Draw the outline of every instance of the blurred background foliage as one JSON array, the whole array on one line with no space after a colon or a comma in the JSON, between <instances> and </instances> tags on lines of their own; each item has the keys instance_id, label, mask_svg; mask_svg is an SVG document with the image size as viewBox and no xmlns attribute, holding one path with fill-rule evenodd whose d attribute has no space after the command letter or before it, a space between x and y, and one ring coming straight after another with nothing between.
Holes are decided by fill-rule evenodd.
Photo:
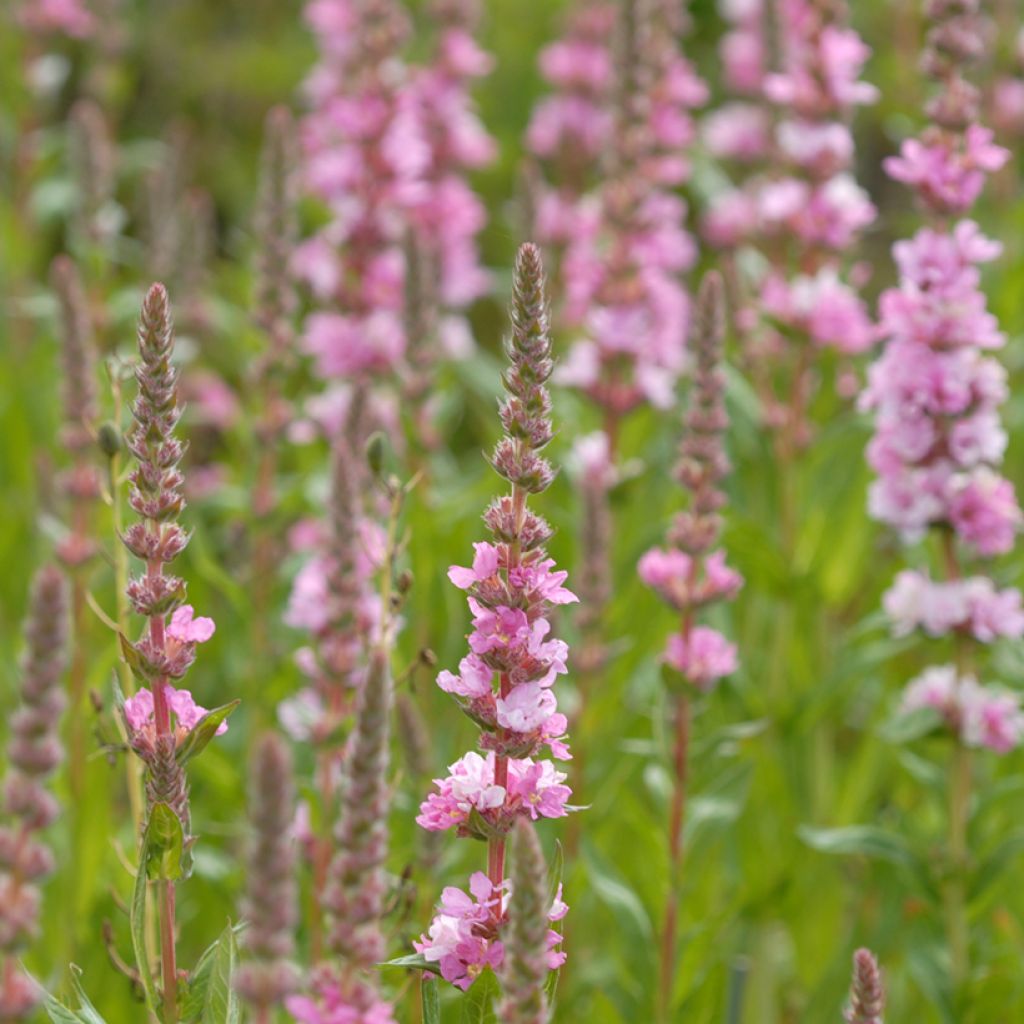
<instances>
[{"instance_id":1,"label":"blurred background foliage","mask_svg":"<svg viewBox=\"0 0 1024 1024\"><path fill-rule=\"evenodd\" d=\"M740 644L742 670L696 708L677 1018L690 1024L772 1024L839 1021L853 948L869 944L885 964L891 1021L1000 1024L1024 1020L1024 784L1020 754L979 757L971 832L973 980L959 1007L950 993L939 903L947 751L942 740L906 740L889 729L898 689L941 645L890 638L879 610L879 596L907 555L865 513L867 423L833 388L836 367L822 359L814 445L793 467L777 464L752 391L737 369L730 372L732 479L725 546L748 582L721 625ZM243 383L263 341L249 321L253 208L263 116L275 102L301 106L299 87L314 54L296 0L124 0L105 51L63 42L40 69L29 38L5 23L0 31L0 619L0 709L11 710L28 578L50 552L59 528L52 476L66 459L55 441L60 415L55 305L45 282L48 263L64 246L73 196L65 121L72 98L92 94L108 111L122 148L117 194L125 224L116 262L98 269L109 318L104 344L128 356L141 291L153 276L146 245L144 181L172 161L212 199L214 249L199 317L178 308L184 375L211 368L239 391L246 416L229 432L214 431L185 414L193 461L221 466L222 482L192 503L186 523L196 534L180 565L194 606L219 624L189 680L207 707L243 698L230 730L194 767L195 875L180 894L181 963L190 964L238 911L246 744L302 680L291 658L301 639L279 621L296 561L287 558L266 581L269 613L255 621L247 542L256 441ZM640 468L614 492L616 588L606 627L617 656L599 677L586 680L586 711L573 739L586 775L575 780L577 800L589 807L571 826L541 828L549 853L570 835L565 867L569 961L558 988L557 1022L640 1022L652 1019L656 935L668 879L664 835L669 780L657 656L672 617L634 575L637 557L658 539L681 497L670 476L679 421L644 411L628 421L622 449ZM396 662L401 668L429 646L443 667L457 663L468 624L464 603L444 575L482 535L479 514L498 483L480 455L497 434L494 399L511 259L519 237L516 199L521 137L540 84L535 56L558 29L562 0L488 0L482 42L499 60L477 93L487 126L500 142L500 160L474 180L492 212L482 243L496 288L472 313L480 354L443 372L444 443L407 512L413 588ZM83 777L58 780L68 812L52 833L61 869L47 889L44 938L27 962L32 971L66 991L69 961L81 966L90 996L111 1023L143 1019L128 982L108 966L104 928L114 949L130 949L123 907L131 883L121 858L134 845L116 753L106 753L114 640L95 619L89 682L106 708L81 708L97 741ZM884 180L879 162L918 121L923 87L915 69L920 23L916 1L858 0L853 21L875 51L866 76L881 88L881 101L857 116L858 176L882 210L865 246L873 295L893 279L888 245L918 225L903 191ZM1004 353L1016 391L1005 411L1011 438L1006 475L1019 482L1024 468L1024 213L1018 161L991 186L978 220L1006 246L1004 258L986 272L990 302L1011 339ZM426 925L430 902L482 863L477 844L446 842L433 869L424 868L413 816L428 783L397 752L391 867L400 893L392 920L394 956ZM326 487L324 450L315 445L286 449L275 531L321 509ZM408 687L428 723L432 771L438 773L472 743L473 729L419 670ZM570 570L576 563L577 499L565 473L537 504L558 529L552 554ZM698 0L687 50L714 89L719 22L711 0ZM556 464L577 434L597 426L593 411L574 394L556 394ZM1019 688L1023 652L1011 645L995 651L991 676ZM1015 4L1007 0L988 77L1009 65ZM700 155L689 199L698 211L719 171ZM110 570L100 563L88 579L101 607L114 608ZM1019 557L997 567L1005 584L1024 584ZM44 100L30 87L29 68L57 83ZM408 988L403 1020L418 1020L416 988ZM412 980L392 969L386 979L398 992ZM795 511L792 535L780 530L785 507ZM310 382L301 368L292 383L296 392Z\"/></svg>"}]
</instances>

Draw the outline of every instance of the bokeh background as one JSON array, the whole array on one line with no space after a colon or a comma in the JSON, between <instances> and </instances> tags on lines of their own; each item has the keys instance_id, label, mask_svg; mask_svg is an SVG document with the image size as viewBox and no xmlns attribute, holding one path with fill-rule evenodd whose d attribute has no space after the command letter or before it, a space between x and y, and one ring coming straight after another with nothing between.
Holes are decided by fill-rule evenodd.
<instances>
[{"instance_id":1,"label":"bokeh background","mask_svg":"<svg viewBox=\"0 0 1024 1024\"><path fill-rule=\"evenodd\" d=\"M829 384L834 368L824 360L813 447L790 474L779 475L752 390L737 371L729 374L731 477L725 546L748 582L721 624L739 643L743 668L697 708L682 931L679 1021L736 1024L838 1021L855 946L869 944L885 964L891 1021L1000 1023L1024 1020L1024 782L1022 754L980 758L971 839L975 977L966 1017L951 1007L938 898L944 813L944 740L904 742L890 728L897 693L935 646L890 638L878 602L903 559L895 540L865 516L867 422ZM284 561L266 579L268 613L255 619L247 530L257 443L243 382L263 343L250 321L253 210L263 118L273 103L301 104L298 89L315 56L296 0L122 0L117 35L100 48L64 41L40 69L30 36L0 18L0 712L11 710L28 580L60 535L53 474L67 461L56 440L60 419L56 304L46 284L49 261L64 247L74 198L65 118L75 96L93 94L110 114L122 148L117 197L125 223L116 263L105 267L109 344L129 356L140 296L149 280L144 181L173 162L188 186L209 196L210 257L198 281L167 283L200 296L201 310L183 325L179 354L186 376L213 371L237 391L240 415L224 430L187 412L182 426L193 446L185 472L218 466L218 482L193 501L185 519L195 536L180 565L193 605L219 623L189 679L198 700L210 707L240 696L243 708L191 773L197 869L180 896L181 962L189 965L239 911L247 744L302 681L291 657L302 641L279 618L298 562ZM614 493L616 586L607 628L617 656L592 687L574 743L586 766L575 797L586 806L565 868L568 964L558 987L557 1022L643 1022L652 1019L656 934L667 884L664 714L656 658L672 617L635 577L636 558L659 539L681 496L670 480L677 421L645 411L629 420L622 449L639 467ZM430 493L416 492L408 511L408 562L415 578L397 659L400 666L428 646L447 667L460 658L468 625L464 602L444 576L449 563L465 563L496 480L481 455L498 433L494 406L509 266L519 238L516 198L524 128L542 85L536 70L537 51L558 32L562 0L488 0L481 41L498 63L476 92L485 122L500 144L500 160L473 179L492 216L481 240L496 286L471 312L480 352L442 376L444 445L433 462ZM108 1023L143 1019L126 980L110 969L102 933L108 921L114 947L129 950L124 904L131 885L121 857L134 846L117 755L106 752L115 643L97 618L89 682L107 706L103 715L83 706L92 754L83 777L57 780L67 812L52 833L61 870L47 888L43 939L27 963L60 990L72 961ZM872 296L894 279L888 245L918 225L905 193L882 177L879 163L919 121L924 87L915 67L921 25L916 1L857 0L852 20L875 52L865 74L883 96L857 116L858 176L881 210L864 246ZM985 270L990 304L1009 336L1008 477L1020 482L1024 463L1024 201L1020 192L1021 138L1006 136L1015 158L989 189L977 218L1006 247L1003 259ZM427 924L426 909L444 884L457 883L482 862L477 844L448 842L431 874L416 860L415 807L427 787L397 751L391 867L400 896L390 922L396 957ZM327 453L311 444L285 449L277 529L323 508ZM421 670L408 685L427 723L437 773L472 743L473 730ZM537 504L558 529L552 554L572 569L580 504L565 473ZM710 0L698 0L686 52L716 90L715 42L723 27ZM553 461L563 461L574 436L598 424L586 403L559 391ZM1015 3L994 10L1000 27L986 83L1013 69ZM688 198L699 212L720 171L699 153ZM995 676L1020 687L1024 653L1011 645L995 650ZM114 607L110 571L100 563L90 579L99 605ZM1010 557L997 570L1005 584L1024 584L1021 560ZM797 509L795 536L781 535L781 503ZM549 854L567 829L548 823L541 831ZM397 992L410 983L403 971L389 968L384 979ZM402 1003L402 1020L417 1021L415 988Z\"/></svg>"}]
</instances>

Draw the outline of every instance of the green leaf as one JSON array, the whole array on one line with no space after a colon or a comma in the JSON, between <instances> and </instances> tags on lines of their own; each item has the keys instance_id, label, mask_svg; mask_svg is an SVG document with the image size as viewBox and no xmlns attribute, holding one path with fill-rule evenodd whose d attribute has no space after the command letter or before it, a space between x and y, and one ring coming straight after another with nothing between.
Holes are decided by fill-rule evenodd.
<instances>
[{"instance_id":1,"label":"green leaf","mask_svg":"<svg viewBox=\"0 0 1024 1024\"><path fill-rule=\"evenodd\" d=\"M797 831L800 837L807 845L823 853L842 855L862 855L871 858L908 866L914 863L914 856L906 840L897 833L876 826L855 825L837 828L816 828L802 825Z\"/></svg>"},{"instance_id":2,"label":"green leaf","mask_svg":"<svg viewBox=\"0 0 1024 1024\"><path fill-rule=\"evenodd\" d=\"M189 976L188 984L180 1000L180 1012L182 1024L201 1024L215 965L223 935L221 935L203 952ZM246 927L244 922L233 926L232 930L236 938Z\"/></svg>"},{"instance_id":3,"label":"green leaf","mask_svg":"<svg viewBox=\"0 0 1024 1024\"><path fill-rule=\"evenodd\" d=\"M898 714L885 724L879 731L879 735L889 742L896 744L904 744L931 734L938 730L943 721L939 712L933 708L921 708L910 712Z\"/></svg>"},{"instance_id":4,"label":"green leaf","mask_svg":"<svg viewBox=\"0 0 1024 1024\"><path fill-rule=\"evenodd\" d=\"M423 974L420 985L423 1024L441 1024L441 1017L439 983Z\"/></svg>"},{"instance_id":5,"label":"green leaf","mask_svg":"<svg viewBox=\"0 0 1024 1024\"><path fill-rule=\"evenodd\" d=\"M411 969L416 969L435 974L440 975L440 969L438 963L427 961L421 953L414 953L386 961L376 965L382 967L401 967Z\"/></svg>"},{"instance_id":6,"label":"green leaf","mask_svg":"<svg viewBox=\"0 0 1024 1024\"><path fill-rule=\"evenodd\" d=\"M477 979L463 997L462 1004L461 1024L493 1024L496 1020L494 1001L499 992L499 985L492 970L486 969Z\"/></svg>"},{"instance_id":7,"label":"green leaf","mask_svg":"<svg viewBox=\"0 0 1024 1024\"><path fill-rule=\"evenodd\" d=\"M201 1024L239 1024L241 1018L240 1004L233 986L233 976L237 963L238 953L234 927L229 924L219 938L211 962L208 980L206 984Z\"/></svg>"},{"instance_id":8,"label":"green leaf","mask_svg":"<svg viewBox=\"0 0 1024 1024\"><path fill-rule=\"evenodd\" d=\"M240 704L240 700L236 700L207 712L196 724L176 751L176 758L180 764L184 764L200 754L213 738L220 726Z\"/></svg>"},{"instance_id":9,"label":"green leaf","mask_svg":"<svg viewBox=\"0 0 1024 1024\"><path fill-rule=\"evenodd\" d=\"M124 634L119 632L118 637L122 656L134 676L142 682L148 685L152 684L153 674L148 664L135 647Z\"/></svg>"},{"instance_id":10,"label":"green leaf","mask_svg":"<svg viewBox=\"0 0 1024 1024\"><path fill-rule=\"evenodd\" d=\"M84 991L79 980L80 969L72 963L71 968L72 985L79 1002L79 1010L72 1010L64 1005L51 995L47 994L44 1001L44 1008L52 1024L107 1024L104 1019L95 1008Z\"/></svg>"},{"instance_id":11,"label":"green leaf","mask_svg":"<svg viewBox=\"0 0 1024 1024\"><path fill-rule=\"evenodd\" d=\"M146 903L148 874L146 868L148 857L148 838L144 832L139 854L139 864L137 868L130 909L130 926L133 950L137 969L141 980L147 1007L154 1015L159 1002L146 948L145 933Z\"/></svg>"},{"instance_id":12,"label":"green leaf","mask_svg":"<svg viewBox=\"0 0 1024 1024\"><path fill-rule=\"evenodd\" d=\"M168 804L160 802L152 806L146 828L146 843L147 849L146 872L149 878L172 882L182 877L182 868L184 832L180 819Z\"/></svg>"}]
</instances>

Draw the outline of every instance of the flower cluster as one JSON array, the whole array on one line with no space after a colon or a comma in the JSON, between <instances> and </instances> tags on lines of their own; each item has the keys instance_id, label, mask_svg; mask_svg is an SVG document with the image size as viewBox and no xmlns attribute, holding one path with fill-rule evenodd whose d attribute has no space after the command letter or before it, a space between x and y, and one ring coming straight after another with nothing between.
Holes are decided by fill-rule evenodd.
<instances>
[{"instance_id":1,"label":"flower cluster","mask_svg":"<svg viewBox=\"0 0 1024 1024\"><path fill-rule=\"evenodd\" d=\"M905 714L928 708L939 712L946 726L969 747L985 747L1000 753L1011 751L1024 740L1024 713L1019 696L1009 691L992 686L981 686L972 675L959 675L953 666L930 667L909 683L903 696L901 708Z\"/></svg>"},{"instance_id":2,"label":"flower cluster","mask_svg":"<svg viewBox=\"0 0 1024 1024\"><path fill-rule=\"evenodd\" d=\"M885 992L880 970L875 956L867 949L862 948L856 951L853 958L853 972L851 984L849 1004L844 1013L845 1024L883 1024L882 1017L885 1000Z\"/></svg>"},{"instance_id":3,"label":"flower cluster","mask_svg":"<svg viewBox=\"0 0 1024 1024\"><path fill-rule=\"evenodd\" d=\"M309 632L313 643L296 652L296 662L313 684L282 703L279 713L283 725L295 740L323 743L352 711L352 698L365 676L368 642L379 635L382 619L380 600L371 582L385 552L382 526L365 514L364 471L343 437L335 442L326 530L316 523L298 533L298 543L313 550L295 578L284 619L289 626Z\"/></svg>"},{"instance_id":4,"label":"flower cluster","mask_svg":"<svg viewBox=\"0 0 1024 1024\"><path fill-rule=\"evenodd\" d=\"M722 60L731 89L746 98L721 107L704 122L704 141L715 156L737 165L762 164L762 171L716 197L705 221L706 238L719 247L752 247L762 253L750 285L752 293L736 316L750 348L769 425L786 429L798 444L807 439L802 408L811 379L810 364L802 357L785 396L779 396L775 368L789 364L793 349L787 340L794 333L811 344L853 354L867 349L875 339L869 314L855 287L858 274L844 275L845 256L875 216L875 208L852 176L854 145L848 122L857 106L874 101L876 90L859 78L869 51L858 35L845 24L845 4L784 0L775 13L787 30L781 35L777 68L768 69L764 30L767 9L759 0L723 4L732 26L722 42Z\"/></svg>"},{"instance_id":5,"label":"flower cluster","mask_svg":"<svg viewBox=\"0 0 1024 1024\"><path fill-rule=\"evenodd\" d=\"M95 358L93 332L86 297L76 265L69 256L56 257L51 267L51 280L58 302L60 317L64 418L61 441L72 457L72 463L62 475L60 486L69 503L69 530L58 545L57 554L64 565L72 569L88 560L96 553L96 544L90 532L92 508L100 498L101 484L98 470L90 458L96 427L97 413L95 391Z\"/></svg>"},{"instance_id":6,"label":"flower cluster","mask_svg":"<svg viewBox=\"0 0 1024 1024\"><path fill-rule=\"evenodd\" d=\"M192 606L185 604L185 581L163 570L184 550L189 538L177 520L186 503L181 491L184 480L178 466L185 448L173 435L181 413L177 400L178 374L171 362L174 340L168 296L162 285L154 284L144 298L138 332L140 361L136 369L138 392L132 408L135 422L125 441L137 464L130 475L129 503L140 519L123 532L124 546L144 564L144 572L130 579L126 592L132 609L149 622L145 634L134 643L121 636L122 652L134 675L146 686L126 702L122 710L132 748L147 766L147 796L150 806L164 802L178 815L187 839L189 810L187 786L178 754L179 746L207 714L186 691L174 688L168 680L183 678L194 661L197 644L210 640L216 627L210 618L195 617ZM222 732L226 724L222 720L216 731Z\"/></svg>"},{"instance_id":7,"label":"flower cluster","mask_svg":"<svg viewBox=\"0 0 1024 1024\"><path fill-rule=\"evenodd\" d=\"M55 567L45 567L34 580L26 629L26 650L21 666L21 707L11 716L7 771L0 800L0 1002L0 1019L12 1022L31 1019L42 995L38 986L17 969L17 958L35 933L40 906L39 883L54 870L52 851L36 837L59 816L59 807L45 781L61 761L63 750L59 733L59 719L65 702L61 680L66 665L68 595L65 580Z\"/></svg>"},{"instance_id":8,"label":"flower cluster","mask_svg":"<svg viewBox=\"0 0 1024 1024\"><path fill-rule=\"evenodd\" d=\"M328 309L312 313L306 320L302 343L315 360L318 372L327 379L361 377L401 370L408 345L419 340L407 338L404 318L407 232L414 231L437 269L438 300L447 310L461 310L485 290L489 281L479 265L475 238L487 219L484 208L465 181L465 171L490 163L495 149L469 100L468 83L489 70L490 60L473 41L474 0L437 0L432 9L438 28L434 60L427 68L411 68L401 57L410 29L404 9L392 0L311 0L305 11L321 55L305 86L312 108L302 123L306 189L326 204L331 218L324 228L295 251L294 269ZM448 317L440 331L453 344L462 344L469 331L461 317Z\"/></svg>"},{"instance_id":9,"label":"flower cluster","mask_svg":"<svg viewBox=\"0 0 1024 1024\"><path fill-rule=\"evenodd\" d=\"M427 933L414 943L414 947L428 962L437 964L443 978L464 990L468 989L484 969L499 970L504 962L505 948L500 938L502 927L507 921L512 886L508 879L495 886L485 873L477 872L469 878L469 894L456 887L445 887L438 910ZM566 954L558 949L563 936L548 928L546 961L548 969L555 970L565 962ZM547 921L553 923L567 915L568 907L562 900L560 886L555 898L546 915Z\"/></svg>"},{"instance_id":10,"label":"flower cluster","mask_svg":"<svg viewBox=\"0 0 1024 1024\"><path fill-rule=\"evenodd\" d=\"M292 760L288 745L276 733L265 733L257 742L252 756L250 772L249 815L253 833L248 862L248 874L244 915L248 925L242 941L250 959L240 966L234 980L237 991L256 1011L265 1014L297 988L298 969L291 960L295 947L294 933L298 917L298 894L295 872L294 838L291 829L295 799Z\"/></svg>"},{"instance_id":11,"label":"flower cluster","mask_svg":"<svg viewBox=\"0 0 1024 1024\"><path fill-rule=\"evenodd\" d=\"M608 43L616 23L616 5L608 3L578 3L570 9L564 35L541 51L539 59L540 73L553 90L532 111L525 142L533 155L548 166L547 181L539 184L533 199L533 229L542 244L561 251L593 217L594 199L590 192L595 168L608 143L615 122L610 107L615 76L614 58Z\"/></svg>"},{"instance_id":12,"label":"flower cluster","mask_svg":"<svg viewBox=\"0 0 1024 1024\"><path fill-rule=\"evenodd\" d=\"M1024 613L1020 591L1015 588L998 589L990 577L980 576L944 581L933 581L927 574L905 569L898 574L892 586L883 597L883 604L896 635L906 635L919 628L934 638L959 630L982 642L990 642L1000 637L1018 639L1024 635Z\"/></svg>"},{"instance_id":13,"label":"flower cluster","mask_svg":"<svg viewBox=\"0 0 1024 1024\"><path fill-rule=\"evenodd\" d=\"M875 413L875 432L866 454L877 476L870 489L869 512L914 542L933 529L939 533L945 555L945 581L914 572L901 572L884 601L897 633L920 627L931 636L954 634L962 652L967 644L1023 635L1024 625L1019 591L998 588L989 577L964 574L960 560L993 557L1011 551L1023 518L1011 483L998 472L1007 441L997 410L1007 396L1006 371L990 353L1006 341L981 289L980 265L998 257L1002 246L984 236L973 221L963 218L979 196L987 175L1003 166L1009 155L978 120L980 93L965 77L966 68L984 53L985 27L974 0L934 0L928 6L930 29L922 67L939 86L925 109L931 121L918 137L904 140L899 154L885 160L890 177L910 185L931 223L892 248L900 279L880 300L880 330L886 342L861 397L862 407ZM964 666L931 668L908 686L902 708L934 707L964 744L1006 752L1023 739L1018 699L1002 690L983 687Z\"/></svg>"},{"instance_id":14,"label":"flower cluster","mask_svg":"<svg viewBox=\"0 0 1024 1024\"><path fill-rule=\"evenodd\" d=\"M436 681L482 729L480 745L487 755L470 752L450 767L448 777L434 781L438 790L422 803L418 823L431 832L454 827L459 836L475 836L488 841L488 874L475 876L471 886L475 902L457 890L447 889L440 912L417 948L427 959L440 962L444 976L465 989L485 967L499 965L502 953L499 937L504 916L501 894L508 891L504 870L506 837L518 820L561 817L570 811L565 776L551 761L535 759L542 746L548 745L556 758L570 757L563 738L567 720L558 710L551 684L566 671L567 645L551 636L550 609L576 600L543 548L551 533L547 523L527 507L527 496L545 491L555 472L539 452L551 440L550 399L545 386L553 370L542 262L536 246L524 244L518 252L513 280L512 331L505 347L511 364L503 377L507 394L499 409L505 433L495 448L491 465L511 484L511 494L494 500L483 517L495 541L476 544L472 567L452 566L448 577L467 594L473 621L468 653L457 674L443 671Z\"/></svg>"},{"instance_id":15,"label":"flower cluster","mask_svg":"<svg viewBox=\"0 0 1024 1024\"><path fill-rule=\"evenodd\" d=\"M613 421L645 401L662 409L672 405L674 384L684 365L689 302L679 276L693 265L697 248L685 228L686 204L674 190L689 176L689 165L684 155L695 134L691 111L706 100L707 90L674 43L680 31L673 5L628 3L622 9L615 161L593 199L594 216L578 219L562 265L565 295L563 314L566 324L582 332L557 376L560 383L583 390Z\"/></svg>"},{"instance_id":16,"label":"flower cluster","mask_svg":"<svg viewBox=\"0 0 1024 1024\"><path fill-rule=\"evenodd\" d=\"M19 11L19 19L22 25L31 31L39 33L53 33L75 39L85 39L95 35L98 20L84 0L25 0Z\"/></svg>"},{"instance_id":17,"label":"flower cluster","mask_svg":"<svg viewBox=\"0 0 1024 1024\"><path fill-rule=\"evenodd\" d=\"M682 630L670 635L664 657L667 664L700 690L707 690L737 669L736 647L712 627L692 624L694 612L716 602L733 599L743 584L742 576L727 565L724 551L715 548L721 528L719 511L726 500L718 485L730 468L722 442L728 423L724 402L724 379L721 364L724 327L722 285L717 275L709 275L703 283L698 298L692 343L695 350L696 364L691 403L686 415L686 430L681 446L676 478L692 497L688 508L677 516L669 532L670 547L649 549L638 562L639 577L682 617Z\"/></svg>"},{"instance_id":18,"label":"flower cluster","mask_svg":"<svg viewBox=\"0 0 1024 1024\"><path fill-rule=\"evenodd\" d=\"M333 836L333 852L321 897L329 922L328 945L336 960L318 966L311 979L311 995L290 995L285 1004L293 1018L305 1024L332 1024L336 1021L350 1021L354 1024L393 1024L392 1006L380 997L375 968L385 955L385 938L381 927L386 889L384 866L388 850L389 768L389 723L392 706L392 683L386 650L380 644L371 654L369 670L359 690L354 727L347 746L342 767L338 817Z\"/></svg>"}]
</instances>

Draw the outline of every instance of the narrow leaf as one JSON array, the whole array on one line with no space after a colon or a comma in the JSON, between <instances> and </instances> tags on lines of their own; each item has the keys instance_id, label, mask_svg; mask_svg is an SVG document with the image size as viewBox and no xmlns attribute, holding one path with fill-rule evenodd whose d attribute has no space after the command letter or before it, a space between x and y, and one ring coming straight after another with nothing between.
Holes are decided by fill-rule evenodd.
<instances>
[{"instance_id":1,"label":"narrow leaf","mask_svg":"<svg viewBox=\"0 0 1024 1024\"><path fill-rule=\"evenodd\" d=\"M421 953L414 953L386 961L377 965L380 967L402 967L410 969L418 969L430 973L440 975L440 969L437 962L433 962L427 961Z\"/></svg>"},{"instance_id":2,"label":"narrow leaf","mask_svg":"<svg viewBox=\"0 0 1024 1024\"><path fill-rule=\"evenodd\" d=\"M233 976L237 962L237 944L233 927L229 924L218 940L210 971L201 1024L240 1024L240 1005L233 986Z\"/></svg>"},{"instance_id":3,"label":"narrow leaf","mask_svg":"<svg viewBox=\"0 0 1024 1024\"><path fill-rule=\"evenodd\" d=\"M146 901L148 874L146 868L148 857L148 839L144 833L139 853L139 863L136 874L130 909L130 927L135 961L143 987L147 1008L155 1015L158 999L146 948L145 930Z\"/></svg>"},{"instance_id":4,"label":"narrow leaf","mask_svg":"<svg viewBox=\"0 0 1024 1024\"><path fill-rule=\"evenodd\" d=\"M420 984L423 1024L441 1024L441 1018L439 984L426 975L422 975Z\"/></svg>"},{"instance_id":5,"label":"narrow leaf","mask_svg":"<svg viewBox=\"0 0 1024 1024\"><path fill-rule=\"evenodd\" d=\"M207 712L196 724L178 748L176 752L176 759L183 765L201 753L213 738L221 725L240 704L240 700L236 700Z\"/></svg>"}]
</instances>

